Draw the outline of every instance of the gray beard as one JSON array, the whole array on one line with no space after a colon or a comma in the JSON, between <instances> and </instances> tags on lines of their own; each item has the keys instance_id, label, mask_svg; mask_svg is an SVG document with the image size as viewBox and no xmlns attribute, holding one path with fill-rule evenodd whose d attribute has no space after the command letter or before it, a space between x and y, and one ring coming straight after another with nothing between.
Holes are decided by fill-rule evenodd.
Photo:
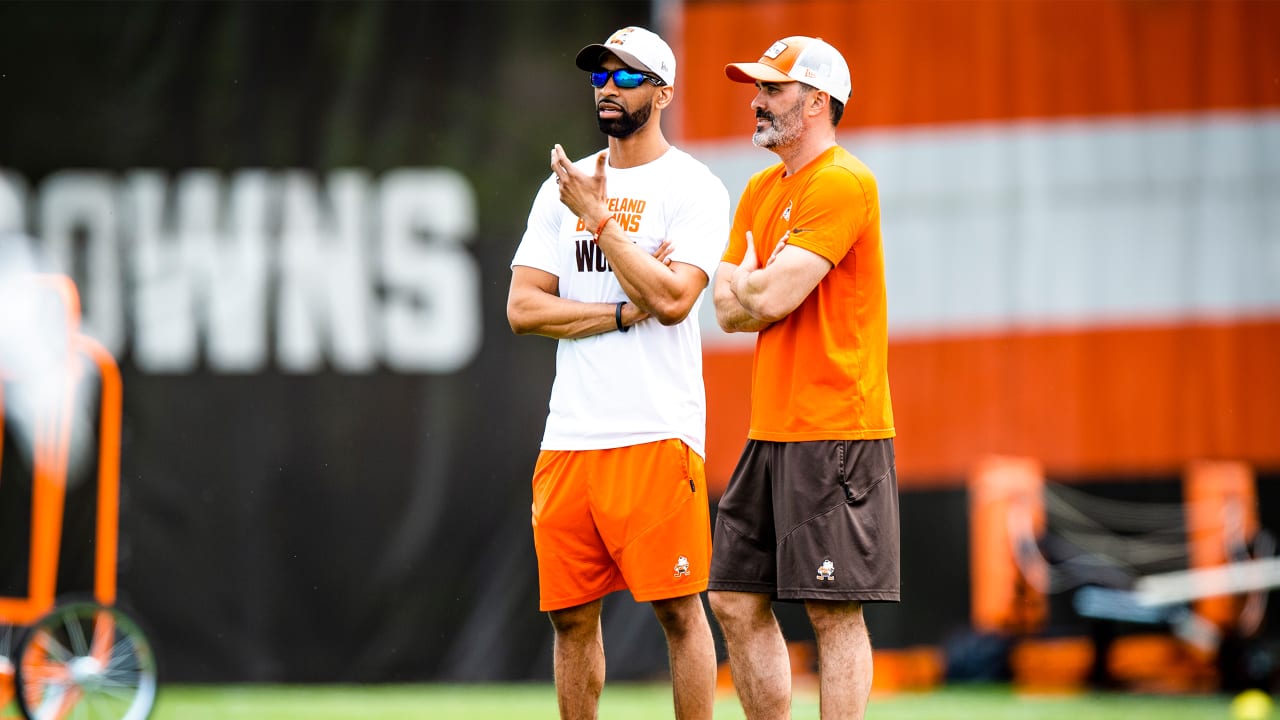
<instances>
[{"instance_id":1,"label":"gray beard","mask_svg":"<svg viewBox=\"0 0 1280 720\"><path fill-rule=\"evenodd\" d=\"M799 111L800 107L799 101L796 106L781 115L774 114L770 120L770 127L764 130L757 130L752 137L752 141L755 146L766 149L770 149L791 144L797 140L802 133L802 124Z\"/></svg>"},{"instance_id":2,"label":"gray beard","mask_svg":"<svg viewBox=\"0 0 1280 720\"><path fill-rule=\"evenodd\" d=\"M792 127L780 127L776 124L772 124L768 129L757 131L752 135L752 141L755 146L766 149L772 149L776 147L790 144L799 138L800 132L798 128Z\"/></svg>"}]
</instances>

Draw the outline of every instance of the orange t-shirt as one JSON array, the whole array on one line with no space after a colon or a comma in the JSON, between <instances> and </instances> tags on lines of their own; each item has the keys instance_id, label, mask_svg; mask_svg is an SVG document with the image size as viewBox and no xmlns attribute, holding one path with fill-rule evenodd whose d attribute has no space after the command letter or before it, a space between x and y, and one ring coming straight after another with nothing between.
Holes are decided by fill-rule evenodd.
<instances>
[{"instance_id":1,"label":"orange t-shirt","mask_svg":"<svg viewBox=\"0 0 1280 720\"><path fill-rule=\"evenodd\" d=\"M767 441L791 441L892 438L895 434L887 369L886 295L878 193L875 178L867 166L843 148L835 145L789 178L781 162L752 176L738 204L724 261L738 264L746 253L745 231L750 230L762 266L784 234L789 244L817 253L834 266L792 313L759 333L753 363L751 415L748 438Z\"/></svg>"}]
</instances>

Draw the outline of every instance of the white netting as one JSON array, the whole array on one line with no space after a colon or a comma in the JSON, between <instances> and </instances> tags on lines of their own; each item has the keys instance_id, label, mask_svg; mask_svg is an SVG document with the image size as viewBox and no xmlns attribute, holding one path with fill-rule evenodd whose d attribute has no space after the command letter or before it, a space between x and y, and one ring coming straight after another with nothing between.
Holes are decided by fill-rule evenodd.
<instances>
[{"instance_id":1,"label":"white netting","mask_svg":"<svg viewBox=\"0 0 1280 720\"><path fill-rule=\"evenodd\" d=\"M1140 576L1186 569L1189 564L1188 535L1212 531L1222 537L1228 557L1236 561L1250 556L1243 509L1228 503L1223 513L1199 513L1196 506L1181 502L1146 502L1110 499L1060 484L1045 484L1043 495L1047 521L1044 533L1035 537L1029 517L1022 513L1012 513L1008 522L1015 556L1024 577L1042 593L1058 593L1088 584L1127 589ZM1264 549L1269 556L1273 549L1270 545L1254 549L1254 555ZM1188 517L1201 518L1195 527L1189 527Z\"/></svg>"}]
</instances>

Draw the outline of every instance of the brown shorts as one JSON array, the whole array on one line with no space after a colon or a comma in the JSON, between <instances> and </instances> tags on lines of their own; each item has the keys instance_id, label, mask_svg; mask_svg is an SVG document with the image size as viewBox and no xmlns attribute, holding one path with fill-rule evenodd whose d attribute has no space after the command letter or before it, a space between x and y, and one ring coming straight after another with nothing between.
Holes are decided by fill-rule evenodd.
<instances>
[{"instance_id":1,"label":"brown shorts","mask_svg":"<svg viewBox=\"0 0 1280 720\"><path fill-rule=\"evenodd\" d=\"M577 606L626 588L638 603L696 594L705 590L711 551L709 508L703 459L679 439L670 439L621 448L577 451L541 451L533 478L532 524L538 564L541 610L548 611Z\"/></svg>"},{"instance_id":2,"label":"brown shorts","mask_svg":"<svg viewBox=\"0 0 1280 720\"><path fill-rule=\"evenodd\" d=\"M783 443L749 440L719 504L715 525L709 589L766 593L779 600L807 600L898 601L900 589L900 529L895 459L892 439L852 441L832 440Z\"/></svg>"}]
</instances>

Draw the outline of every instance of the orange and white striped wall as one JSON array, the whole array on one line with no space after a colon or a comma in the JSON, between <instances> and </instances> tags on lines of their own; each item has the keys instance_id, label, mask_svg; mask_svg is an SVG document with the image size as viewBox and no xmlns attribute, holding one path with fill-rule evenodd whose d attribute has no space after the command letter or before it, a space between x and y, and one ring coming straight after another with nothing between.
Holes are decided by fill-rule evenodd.
<instances>
[{"instance_id":1,"label":"orange and white striped wall","mask_svg":"<svg viewBox=\"0 0 1280 720\"><path fill-rule=\"evenodd\" d=\"M774 40L793 34L819 35L843 51L851 66L854 88L839 140L872 167L880 183L890 311L890 364L901 487L908 489L959 486L980 458L993 453L1037 458L1050 475L1074 478L1176 475L1198 458L1241 459L1264 471L1280 470L1280 41L1280 2L1168 0L988 0L687 2L662 4L662 24L681 61L673 136L718 172L736 197L751 173L775 161L775 155L751 146L753 88L724 78L725 62L757 59ZM704 302L705 368L709 400L708 472L714 487L725 484L745 438L752 336L724 335Z\"/></svg>"}]
</instances>

